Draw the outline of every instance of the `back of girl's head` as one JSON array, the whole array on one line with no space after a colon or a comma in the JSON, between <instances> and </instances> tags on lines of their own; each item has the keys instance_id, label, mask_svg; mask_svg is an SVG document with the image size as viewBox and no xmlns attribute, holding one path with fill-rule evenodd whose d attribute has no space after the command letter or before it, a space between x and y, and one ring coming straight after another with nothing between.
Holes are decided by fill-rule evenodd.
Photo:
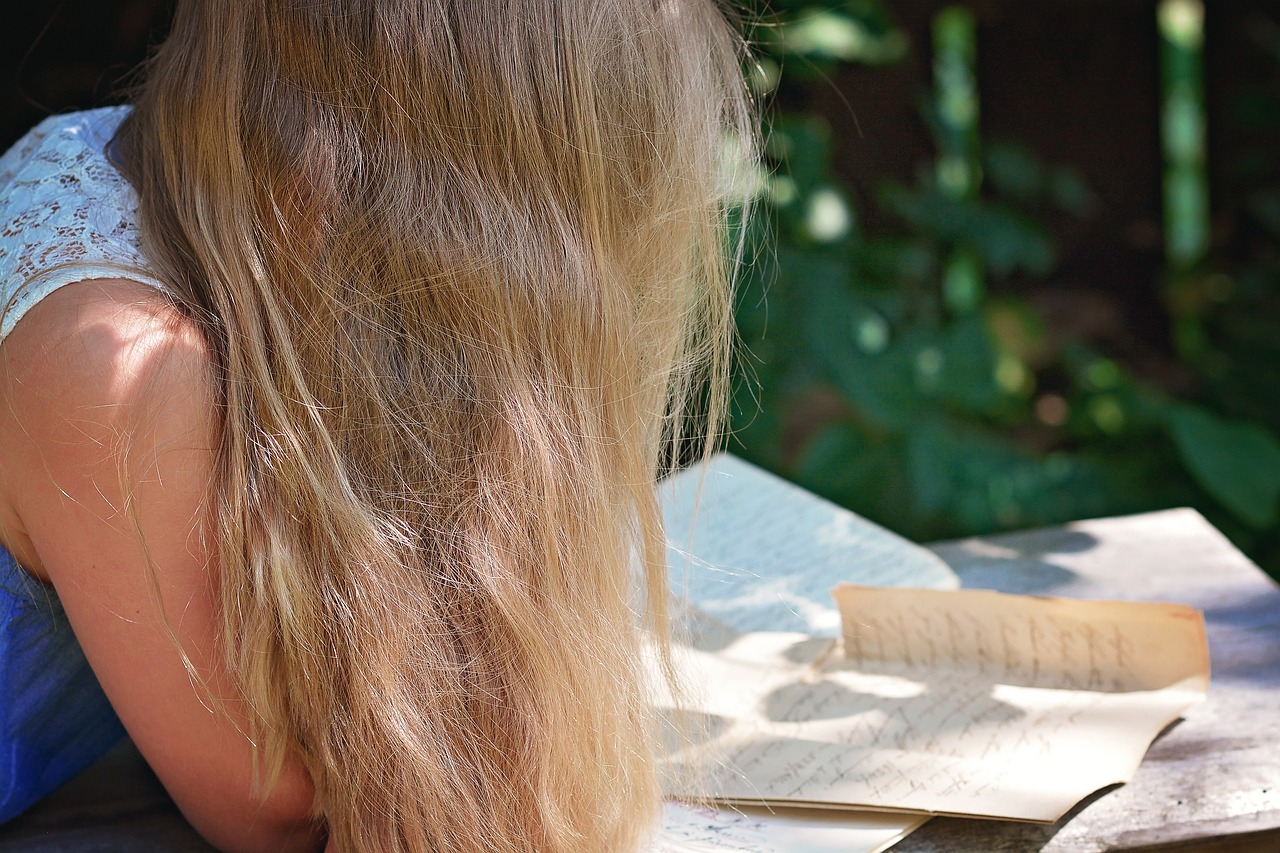
<instances>
[{"instance_id":1,"label":"back of girl's head","mask_svg":"<svg viewBox=\"0 0 1280 853\"><path fill-rule=\"evenodd\" d=\"M628 603L633 566L643 564L653 622L663 624L664 546L652 486L697 408L698 431L715 431L729 335L722 190L727 135L750 139L737 39L711 0L184 0L120 136L140 199L144 244L154 264L205 328L219 360L225 405L215 509L227 661L257 712L268 772L289 749L302 754L340 850L624 850L638 842L653 814L657 796L647 707L639 669L637 620Z\"/></svg>"}]
</instances>

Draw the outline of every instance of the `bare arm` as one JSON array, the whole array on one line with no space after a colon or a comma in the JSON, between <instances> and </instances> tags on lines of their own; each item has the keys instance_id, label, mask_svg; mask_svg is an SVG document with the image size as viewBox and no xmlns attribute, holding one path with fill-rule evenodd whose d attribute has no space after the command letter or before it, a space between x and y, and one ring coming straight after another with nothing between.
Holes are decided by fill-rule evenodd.
<instances>
[{"instance_id":1,"label":"bare arm","mask_svg":"<svg viewBox=\"0 0 1280 853\"><path fill-rule=\"evenodd\" d=\"M315 851L323 844L322 825L310 818L314 790L300 763L288 765L278 785L263 797L254 795L253 749L244 733L247 712L216 652L216 556L202 534L216 432L208 355L196 331L148 288L128 281L94 281L65 286L34 307L0 348L0 515L5 545L30 572L54 584L93 669L134 741L191 823L216 846L228 851ZM170 632L170 626L199 679L191 678Z\"/></svg>"}]
</instances>

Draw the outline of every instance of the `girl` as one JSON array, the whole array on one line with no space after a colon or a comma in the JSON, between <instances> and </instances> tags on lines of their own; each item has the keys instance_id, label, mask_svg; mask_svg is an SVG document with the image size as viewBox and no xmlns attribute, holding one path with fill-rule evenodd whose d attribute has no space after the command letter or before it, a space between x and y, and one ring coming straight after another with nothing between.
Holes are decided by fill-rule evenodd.
<instances>
[{"instance_id":1,"label":"girl","mask_svg":"<svg viewBox=\"0 0 1280 853\"><path fill-rule=\"evenodd\" d=\"M639 659L639 609L664 628L664 544L653 486L667 464L716 431L730 334L724 242L726 139L751 140L737 39L712 0L180 0L171 34L152 61L133 105L50 119L0 160L3 340L0 355L0 541L15 561L9 599L40 611L50 583L117 716L193 826L224 850L434 851L623 851L638 847L654 817L659 795ZM41 705L11 697L10 752L27 757L10 788L35 797L77 768L39 759L57 749L92 761L113 727L74 665L30 642L29 619L2 628L30 680L24 695L64 697Z\"/></svg>"}]
</instances>

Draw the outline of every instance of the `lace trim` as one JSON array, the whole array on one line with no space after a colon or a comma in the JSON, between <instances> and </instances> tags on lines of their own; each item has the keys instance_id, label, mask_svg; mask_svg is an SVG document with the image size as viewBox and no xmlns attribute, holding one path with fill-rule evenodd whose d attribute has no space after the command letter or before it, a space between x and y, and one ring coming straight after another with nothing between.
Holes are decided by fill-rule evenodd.
<instances>
[{"instance_id":1,"label":"lace trim","mask_svg":"<svg viewBox=\"0 0 1280 853\"><path fill-rule=\"evenodd\" d=\"M127 115L128 107L112 107L50 118L40 124L0 158L0 294L0 341L35 303L63 285L92 278L126 278L163 289L164 285L148 271L148 264L139 247L136 193L103 152L120 121Z\"/></svg>"}]
</instances>

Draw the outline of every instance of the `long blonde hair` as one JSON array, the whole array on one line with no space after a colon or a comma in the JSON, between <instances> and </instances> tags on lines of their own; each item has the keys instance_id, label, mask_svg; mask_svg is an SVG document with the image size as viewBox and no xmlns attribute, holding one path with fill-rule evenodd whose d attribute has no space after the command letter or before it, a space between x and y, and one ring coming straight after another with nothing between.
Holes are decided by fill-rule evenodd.
<instances>
[{"instance_id":1,"label":"long blonde hair","mask_svg":"<svg viewBox=\"0 0 1280 853\"><path fill-rule=\"evenodd\" d=\"M292 750L303 758L337 849L390 851L623 851L645 836L659 798L640 662L633 568L642 565L647 613L657 627L665 623L665 548L653 485L668 464L718 427L731 332L725 243L725 141L752 139L738 38L712 0L185 0L116 140L140 197L144 246L157 271L206 331L222 381L221 441L213 496L225 656L251 707L268 778Z\"/></svg>"}]
</instances>

